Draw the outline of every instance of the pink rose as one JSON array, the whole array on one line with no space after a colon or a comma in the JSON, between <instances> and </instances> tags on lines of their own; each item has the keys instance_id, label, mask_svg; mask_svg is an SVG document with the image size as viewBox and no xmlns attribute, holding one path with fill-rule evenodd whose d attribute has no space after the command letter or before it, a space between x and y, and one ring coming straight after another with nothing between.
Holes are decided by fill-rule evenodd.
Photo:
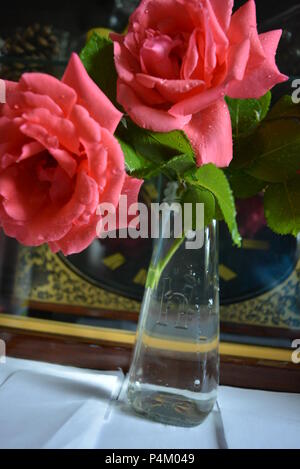
<instances>
[{"instance_id":1,"label":"pink rose","mask_svg":"<svg viewBox=\"0 0 300 469\"><path fill-rule=\"evenodd\" d=\"M130 178L126 175L123 152L113 135L122 115L89 77L78 56L73 53L62 81L46 74L34 73L24 74L18 83L6 82L7 96L7 103L0 106L0 224L7 235L15 238L24 245L37 246L47 242L54 252L61 251L66 255L78 252L86 248L96 238L96 228L100 218L97 214L98 204L104 202L112 203L117 209L121 193L129 193L135 201L142 181Z\"/></svg>"},{"instance_id":2,"label":"pink rose","mask_svg":"<svg viewBox=\"0 0 300 469\"><path fill-rule=\"evenodd\" d=\"M259 98L279 82L284 81L288 78L280 73L275 62L275 54L281 35L281 29L258 35L256 21L256 8L253 0L249 1L232 15L233 0L143 0L130 19L129 30L125 36L112 34L115 50L115 62L118 74L118 100L133 120L140 126L154 131L166 132L181 128L186 132L196 153L198 165L213 163L221 167L227 166L232 158L232 134L230 116L224 97L226 95L233 98Z\"/></svg>"},{"instance_id":3,"label":"pink rose","mask_svg":"<svg viewBox=\"0 0 300 469\"><path fill-rule=\"evenodd\" d=\"M267 225L265 217L264 210L263 196L260 194L253 197L246 199L240 199L236 201L237 213L237 220L239 228L239 231L242 237L251 239L255 237L259 230L260 230Z\"/></svg>"}]
</instances>

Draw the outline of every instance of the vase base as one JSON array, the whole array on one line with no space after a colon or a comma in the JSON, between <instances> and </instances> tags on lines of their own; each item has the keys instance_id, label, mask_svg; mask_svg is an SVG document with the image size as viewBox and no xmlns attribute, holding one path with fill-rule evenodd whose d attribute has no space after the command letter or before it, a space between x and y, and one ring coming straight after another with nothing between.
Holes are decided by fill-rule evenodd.
<instances>
[{"instance_id":1,"label":"vase base","mask_svg":"<svg viewBox=\"0 0 300 469\"><path fill-rule=\"evenodd\" d=\"M142 414L152 420L169 425L185 427L192 427L197 426L203 422L212 410L216 401L216 392L210 393L206 395L201 394L198 398L194 398L181 394L179 390L172 392L163 391L157 386L141 385L139 382L136 386L130 384L127 391L128 402L137 413ZM191 395L196 393L187 393Z\"/></svg>"}]
</instances>

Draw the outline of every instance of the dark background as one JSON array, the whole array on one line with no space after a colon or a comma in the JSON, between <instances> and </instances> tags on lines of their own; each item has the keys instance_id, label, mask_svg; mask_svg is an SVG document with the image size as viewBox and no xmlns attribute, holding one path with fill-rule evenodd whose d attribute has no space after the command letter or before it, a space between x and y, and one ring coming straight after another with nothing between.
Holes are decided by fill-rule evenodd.
<instances>
[{"instance_id":1,"label":"dark background","mask_svg":"<svg viewBox=\"0 0 300 469\"><path fill-rule=\"evenodd\" d=\"M8 29L38 22L42 24L51 24L58 28L64 29L73 33L82 33L95 26L107 26L114 7L114 0L86 0L79 2L74 2L74 0L44 0L40 2L34 2L29 0L19 1L12 0L8 1L1 0L0 13L0 35L3 28ZM257 8L257 16L259 22L271 18L277 14L289 8L299 4L299 0L286 0L277 2L273 0L256 0ZM245 0L235 0L235 9L246 2Z\"/></svg>"}]
</instances>

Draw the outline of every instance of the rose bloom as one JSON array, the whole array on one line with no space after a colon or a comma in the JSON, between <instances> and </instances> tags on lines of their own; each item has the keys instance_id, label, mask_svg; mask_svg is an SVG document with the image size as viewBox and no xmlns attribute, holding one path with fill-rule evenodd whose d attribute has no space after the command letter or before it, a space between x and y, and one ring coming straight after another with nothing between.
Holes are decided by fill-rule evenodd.
<instances>
[{"instance_id":1,"label":"rose bloom","mask_svg":"<svg viewBox=\"0 0 300 469\"><path fill-rule=\"evenodd\" d=\"M129 204L136 200L142 181L127 177L125 170L124 156L118 143L113 134L122 116L98 87L89 77L78 56L73 53L62 81L46 74L34 73L24 74L18 83L6 82L6 104L0 105L0 224L8 236L15 238L24 245L37 246L47 242L54 252L61 250L65 255L76 253L86 248L96 238L96 228L101 216L97 215L97 206L103 202L113 204L117 210L120 194L128 194L130 199Z\"/></svg>"},{"instance_id":2,"label":"rose bloom","mask_svg":"<svg viewBox=\"0 0 300 469\"><path fill-rule=\"evenodd\" d=\"M232 132L229 112L224 99L225 95L234 98L259 98L276 84L284 81L288 78L280 73L275 62L275 54L281 35L281 29L258 35L256 21L256 8L253 0L249 1L232 15L233 0L143 0L138 8L131 17L128 32L125 36L111 34L114 44L115 62L118 74L118 101L133 120L141 127L160 132L184 129L195 151L198 165L213 163L220 167L228 166L232 158Z\"/></svg>"}]
</instances>

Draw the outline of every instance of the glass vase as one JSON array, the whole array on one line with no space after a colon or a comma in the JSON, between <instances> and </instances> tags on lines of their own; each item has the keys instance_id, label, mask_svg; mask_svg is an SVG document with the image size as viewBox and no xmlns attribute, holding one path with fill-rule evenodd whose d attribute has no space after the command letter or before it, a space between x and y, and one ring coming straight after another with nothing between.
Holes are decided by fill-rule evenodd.
<instances>
[{"instance_id":1,"label":"glass vase","mask_svg":"<svg viewBox=\"0 0 300 469\"><path fill-rule=\"evenodd\" d=\"M133 409L151 419L168 424L187 427L199 425L213 408L216 400L219 375L219 289L218 266L218 243L217 222L213 221L203 232L203 247L195 249L189 247L188 239L178 240L162 236L157 240L149 272L139 320L136 346L130 371L127 393L128 400Z\"/></svg>"}]
</instances>

